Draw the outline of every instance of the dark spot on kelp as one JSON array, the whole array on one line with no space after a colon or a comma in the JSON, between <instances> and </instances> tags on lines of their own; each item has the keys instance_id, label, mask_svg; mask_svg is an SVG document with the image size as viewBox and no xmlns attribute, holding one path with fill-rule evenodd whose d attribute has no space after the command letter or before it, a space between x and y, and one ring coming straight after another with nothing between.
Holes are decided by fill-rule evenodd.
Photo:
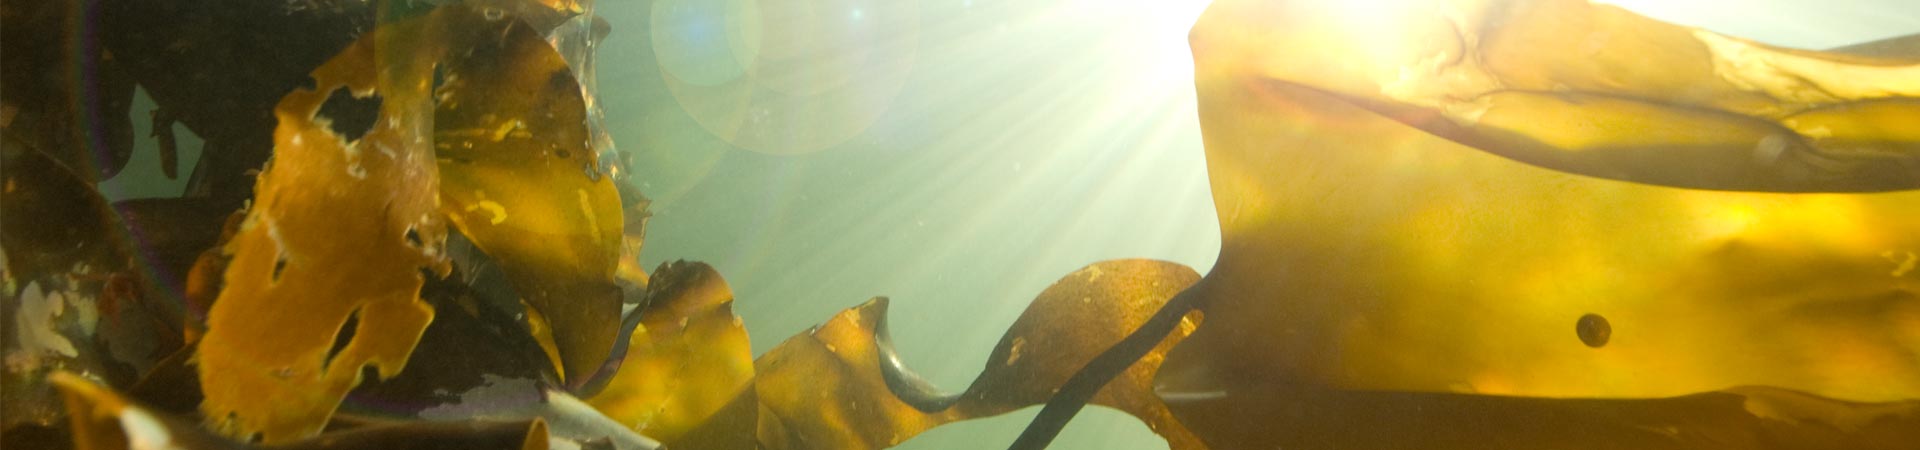
<instances>
[{"instance_id":1,"label":"dark spot on kelp","mask_svg":"<svg viewBox=\"0 0 1920 450\"><path fill-rule=\"evenodd\" d=\"M1590 313L1580 317L1576 324L1576 333L1581 341L1586 345L1593 348L1599 348L1604 346L1609 342L1612 332L1611 325L1607 319L1597 314Z\"/></svg>"}]
</instances>

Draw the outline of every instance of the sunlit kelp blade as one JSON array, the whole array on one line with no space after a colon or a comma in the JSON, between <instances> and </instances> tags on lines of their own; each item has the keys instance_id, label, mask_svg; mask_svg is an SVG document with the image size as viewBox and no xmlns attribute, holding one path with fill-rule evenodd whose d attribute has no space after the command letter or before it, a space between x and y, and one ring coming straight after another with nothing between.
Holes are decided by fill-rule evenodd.
<instances>
[{"instance_id":1,"label":"sunlit kelp blade","mask_svg":"<svg viewBox=\"0 0 1920 450\"><path fill-rule=\"evenodd\" d=\"M1176 264L1149 260L1119 260L1096 263L1066 276L1042 293L995 347L984 371L965 392L947 398L925 386L889 387L887 377L912 377L897 367L889 367L890 350L881 350L881 332L887 304L884 297L845 311L807 333L792 337L756 361L755 390L762 407L760 443L768 449L874 449L892 447L926 430L950 422L1001 414L1043 402L1076 370L1141 323L1170 298L1199 278L1191 269ZM1188 319L1147 356L1101 390L1092 402L1122 410L1144 421L1176 449L1205 448L1154 394L1150 383L1165 351L1194 330L1197 321Z\"/></svg>"},{"instance_id":2,"label":"sunlit kelp blade","mask_svg":"<svg viewBox=\"0 0 1920 450\"><path fill-rule=\"evenodd\" d=\"M218 432L233 437L259 436L267 443L291 441L317 434L349 388L359 383L364 368L387 378L400 371L434 312L416 297L425 276L443 276L448 267L441 251L446 232L438 211L439 181L430 143L433 108L430 90L435 62L449 51L449 45L499 30L505 23L489 26L473 11L449 8L375 30L314 71L315 90L295 90L279 104L274 161L261 173L249 216L226 248L232 253L221 293L212 308L197 358L206 398L200 409ZM325 101L337 92L377 100L380 116L365 130L336 130L330 118L316 116ZM350 141L343 133L362 133Z\"/></svg>"},{"instance_id":3,"label":"sunlit kelp blade","mask_svg":"<svg viewBox=\"0 0 1920 450\"><path fill-rule=\"evenodd\" d=\"M462 233L499 264L522 297L550 325L564 377L571 381L590 376L607 357L617 332L621 293L614 281L625 221L620 196L589 135L583 93L562 57L533 28L511 19L486 27L494 35L466 43L466 52L442 63L444 83L437 88L433 139L440 171L441 208Z\"/></svg>"},{"instance_id":4,"label":"sunlit kelp blade","mask_svg":"<svg viewBox=\"0 0 1920 450\"><path fill-rule=\"evenodd\" d=\"M1174 296L1200 279L1200 274L1181 264L1147 259L1125 259L1092 263L1058 280L1041 293L1009 329L988 357L988 366L954 405L968 417L993 416L1044 402L1081 367L1141 325ZM1170 412L1154 392L1153 379L1169 350L1194 331L1201 322L1198 312L1184 316L1168 336L1160 340L1148 353L1095 394L1090 403L1118 409L1141 420L1175 450L1204 448Z\"/></svg>"},{"instance_id":5,"label":"sunlit kelp blade","mask_svg":"<svg viewBox=\"0 0 1920 450\"><path fill-rule=\"evenodd\" d=\"M604 414L672 448L743 448L752 447L757 409L752 389L754 365L746 330L732 309L733 294L719 274L706 264L675 261L654 271L642 309L632 312L642 318L632 335L622 364L605 389L586 401Z\"/></svg>"},{"instance_id":6,"label":"sunlit kelp blade","mask_svg":"<svg viewBox=\"0 0 1920 450\"><path fill-rule=\"evenodd\" d=\"M1170 354L1160 380L1173 392L1232 394L1302 384L1327 388L1564 397L1641 398L1685 395L1748 385L1776 387L1860 402L1920 399L1920 204L1920 192L1798 193L1789 192L1910 189L1920 182L1905 164L1914 144L1895 130L1863 125L1895 118L1920 119L1909 103L1914 67L1806 52L1779 52L1819 64L1731 64L1725 58L1773 58L1769 49L1572 0L1531 2L1426 2L1368 13L1317 2L1217 2L1193 30L1197 80L1211 182L1224 238L1220 261L1198 289L1208 324ZM1892 159L1827 166L1837 178L1795 178L1764 163L1717 173L1699 159L1749 165L1772 138L1746 134L1763 122L1809 157L1856 151ZM1782 125L1785 120L1842 108L1859 113L1834 119L1858 126L1826 137ZM1767 78L1788 71L1824 83L1826 97L1796 90L1796 80ZM1581 334L1583 318L1592 313L1612 331L1604 342ZM1840 137L1881 146L1821 146ZM1682 130L1664 128L1667 120L1705 120ZM1461 47L1454 31L1481 36ZM1584 142L1565 147L1531 145L1540 142ZM1535 158L1560 151L1576 159Z\"/></svg>"},{"instance_id":7,"label":"sunlit kelp blade","mask_svg":"<svg viewBox=\"0 0 1920 450\"><path fill-rule=\"evenodd\" d=\"M1378 11L1325 2L1237 2L1238 21L1205 24L1198 48L1201 78L1227 76L1312 87L1392 118L1479 149L1537 165L1594 176L1682 187L1729 190L1817 192L1882 191L1920 188L1920 136L1898 124L1920 115L1920 68L1915 61L1789 50L1654 21L1610 6L1574 1L1408 1Z\"/></svg>"}]
</instances>

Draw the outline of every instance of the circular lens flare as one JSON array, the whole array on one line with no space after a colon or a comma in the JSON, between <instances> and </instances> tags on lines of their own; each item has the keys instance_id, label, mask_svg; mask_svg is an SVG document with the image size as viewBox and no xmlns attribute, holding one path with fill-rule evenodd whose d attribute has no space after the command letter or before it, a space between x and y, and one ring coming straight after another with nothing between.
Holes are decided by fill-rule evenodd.
<instances>
[{"instance_id":1,"label":"circular lens flare","mask_svg":"<svg viewBox=\"0 0 1920 450\"><path fill-rule=\"evenodd\" d=\"M653 45L669 89L683 109L703 127L732 145L767 154L791 155L815 152L836 146L866 130L891 105L912 69L918 40L917 8L912 3L874 0L819 0L784 2L665 0L653 5Z\"/></svg>"}]
</instances>

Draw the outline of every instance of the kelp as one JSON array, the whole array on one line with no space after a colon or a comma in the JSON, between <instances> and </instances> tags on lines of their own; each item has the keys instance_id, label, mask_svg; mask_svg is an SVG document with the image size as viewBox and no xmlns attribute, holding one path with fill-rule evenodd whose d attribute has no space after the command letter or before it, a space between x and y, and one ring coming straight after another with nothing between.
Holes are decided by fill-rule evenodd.
<instances>
[{"instance_id":1,"label":"kelp","mask_svg":"<svg viewBox=\"0 0 1920 450\"><path fill-rule=\"evenodd\" d=\"M119 268L130 252L110 245L124 227L192 228L149 248L182 276L185 310L170 333L192 342L202 306L212 304L206 337L154 363L136 383L108 373L112 389L67 374L54 377L69 400L67 430L38 425L8 428L7 442L105 448L161 442L188 448L407 448L418 444L517 449L608 439L617 447L728 448L888 448L943 424L1050 403L1018 446L1042 445L1082 402L1110 406L1139 418L1176 448L1906 448L1919 439L1920 207L1919 70L1899 40L1829 53L1782 49L1666 24L1584 1L1437 0L1366 12L1318 2L1222 0L1193 30L1202 124L1224 247L1206 278L1174 263L1130 259L1092 264L1048 287L1009 330L967 390L948 394L906 369L889 341L884 296L847 310L754 360L726 282L708 265L676 261L647 274L637 266L647 201L622 184L589 91L591 38L605 33L585 4L486 0L439 7L384 9L399 19L361 36L375 12L358 4L288 12L279 24L324 35L272 60L235 68L182 68L238 47L218 42L263 30L169 24L107 40L173 117L216 142L215 180L235 180L264 105L277 98L273 161L261 172L250 208L209 253L232 186L196 180L211 198L107 206L69 171L18 172L17 160L63 170L73 163L15 159L45 140L14 127L19 107L6 111L8 275L71 282L74 264ZM139 28L134 11L179 15L172 3L107 2L109 29ZM193 101L190 87L242 79L233 100ZM73 228L18 221L22 210L71 216ZM159 283L137 278L140 302L152 302ZM304 88L296 75L335 51ZM85 282L120 292L127 282L105 277ZM155 47L181 45L178 58Z\"/></svg>"},{"instance_id":2,"label":"kelp","mask_svg":"<svg viewBox=\"0 0 1920 450\"><path fill-rule=\"evenodd\" d=\"M1115 341L1200 276L1182 265L1153 260L1117 260L1093 264L1064 277L1039 295L995 347L984 370L963 393L945 393L922 380L898 360L886 331L887 298L880 297L844 311L816 327L792 337L754 360L748 351L745 331L731 311L732 295L718 275L704 264L675 262L656 270L623 364L605 389L587 401L617 421L629 424L671 448L872 449L892 447L924 431L951 422L1002 414L1042 402L1079 366ZM1196 327L1198 314L1183 320L1178 332L1160 342L1151 358L1131 365L1124 378L1104 387L1094 401L1139 417L1177 449L1205 448L1152 392L1151 381L1163 353Z\"/></svg>"},{"instance_id":3,"label":"kelp","mask_svg":"<svg viewBox=\"0 0 1920 450\"><path fill-rule=\"evenodd\" d=\"M1751 387L1676 397L1648 399L1569 399L1424 392L1345 390L1308 385L1257 385L1225 395L1196 397L1190 401L1169 401L1170 408L1213 448L1454 449L1516 448L1612 449L1911 449L1916 427L1920 427L1920 402L1869 404L1843 402L1780 389Z\"/></svg>"},{"instance_id":4,"label":"kelp","mask_svg":"<svg viewBox=\"0 0 1920 450\"><path fill-rule=\"evenodd\" d=\"M363 367L386 379L401 370L434 311L417 298L424 276L444 276L450 268L439 247L445 240L445 224L438 212L438 173L426 136L432 130L431 84L435 61L447 51L452 31L443 15L378 30L314 71L315 88L295 90L279 104L274 159L261 174L246 220L226 247L232 256L196 356L206 400L200 409L220 434L272 444L308 437L318 433L349 388L361 382ZM378 95L380 114L361 135L351 139L333 129L334 121L316 114L335 91L362 99ZM385 64L376 72L377 49L414 49L400 54L414 59Z\"/></svg>"},{"instance_id":5,"label":"kelp","mask_svg":"<svg viewBox=\"0 0 1920 450\"><path fill-rule=\"evenodd\" d=\"M634 323L618 369L603 388L586 402L608 416L672 448L750 448L754 441L754 361L745 327L732 310L733 294L719 274L706 264L678 261L660 265L645 284L647 293L627 320ZM726 424L735 426L707 426L713 424Z\"/></svg>"},{"instance_id":6,"label":"kelp","mask_svg":"<svg viewBox=\"0 0 1920 450\"><path fill-rule=\"evenodd\" d=\"M1920 194L1911 191L1868 194L1709 190L1615 180L1535 166L1461 144L1363 106L1371 100L1342 94L1359 88L1322 87L1327 73L1279 71L1276 61L1293 59L1282 38L1319 29L1286 26L1309 18L1314 6L1227 2L1211 8L1194 32L1209 167L1225 240L1218 268L1200 286L1212 324L1174 355L1189 355L1224 379L1230 375L1289 376L1349 388L1569 397L1644 397L1680 395L1743 385L1775 386L1865 402L1920 398L1920 362L1912 345L1917 274L1903 264L1920 245ZM1661 104L1649 99L1623 113L1654 106L1686 112L1705 106L1772 99L1762 85L1739 91L1727 83L1760 75L1715 70L1638 70L1625 60L1583 59L1573 65L1565 54L1585 51L1604 56L1609 47L1521 47L1485 41L1461 60L1508 61L1511 84L1564 82L1574 90L1608 76L1628 87L1595 93L1622 97L1648 83L1672 92L1695 87L1706 93ZM1576 2L1495 3L1456 28L1471 30L1502 22L1501 34L1597 33L1637 42L1663 35L1653 48L1706 50L1726 39L1642 19L1629 20L1621 10ZM1818 107L1823 111L1902 101L1902 78L1862 78L1832 90L1882 94ZM1581 344L1574 325L1589 312L1611 322L1612 341L1597 350ZM1606 115L1587 129L1594 141L1658 139L1635 128L1609 128ZM1590 15L1620 23L1595 31L1562 23ZM1832 58L1828 69L1897 72L1901 67L1854 66ZM1541 118L1567 113L1554 102L1520 110ZM1861 121L1876 122L1888 111L1863 107ZM1893 135L1887 145L1915 145Z\"/></svg>"},{"instance_id":7,"label":"kelp","mask_svg":"<svg viewBox=\"0 0 1920 450\"><path fill-rule=\"evenodd\" d=\"M1433 134L1515 160L1571 173L1684 188L1774 192L1872 192L1920 189L1920 137L1900 123L1920 112L1920 77L1913 60L1782 49L1705 31L1666 24L1610 6L1560 1L1534 2L1465 0L1408 2L1392 10L1366 13L1342 5L1276 1L1229 7L1245 13L1236 23L1206 22L1195 28L1207 36L1241 33L1230 37L1196 39L1202 77L1241 74L1274 83L1308 87Z\"/></svg>"},{"instance_id":8,"label":"kelp","mask_svg":"<svg viewBox=\"0 0 1920 450\"><path fill-rule=\"evenodd\" d=\"M625 221L618 192L590 140L581 89L560 54L527 25L507 25L499 39L475 39L467 53L448 60L441 68L445 82L438 89L433 143L440 166L442 208L448 218L485 253L497 260L524 300L551 324L564 379L589 379L614 345L616 321L604 319L620 315L621 293L614 281Z\"/></svg>"},{"instance_id":9,"label":"kelp","mask_svg":"<svg viewBox=\"0 0 1920 450\"><path fill-rule=\"evenodd\" d=\"M1920 246L1920 178L1911 165L1919 143L1902 124L1920 119L1913 96L1920 69L1914 63L1780 49L1644 19L1609 6L1576 1L1496 2L1433 1L1370 16L1315 2L1220 2L1212 6L1192 32L1201 116L1224 245L1216 269L1192 289L1208 323L1167 356L1162 391L1210 400L1173 408L1210 444L1340 448L1555 446L1590 448L1785 448L1851 443L1866 447L1915 440L1911 402L1920 398L1920 298L1911 256ZM1607 340L1592 339L1599 324L1611 331Z\"/></svg>"},{"instance_id":10,"label":"kelp","mask_svg":"<svg viewBox=\"0 0 1920 450\"><path fill-rule=\"evenodd\" d=\"M1094 263L1063 278L1041 293L996 345L983 371L963 393L940 395L901 367L884 333L887 301L883 298L843 312L824 324L792 338L759 358L755 387L763 408L761 443L766 448L804 449L809 448L874 449L892 447L926 430L945 423L1006 413L1043 402L1077 369L1142 322L1163 303L1199 277L1189 268L1168 262L1148 260L1119 260ZM1142 360L1132 363L1120 378L1103 386L1092 401L1138 417L1176 449L1206 448L1166 409L1150 383L1164 352L1192 332L1199 320L1191 316Z\"/></svg>"},{"instance_id":11,"label":"kelp","mask_svg":"<svg viewBox=\"0 0 1920 450\"><path fill-rule=\"evenodd\" d=\"M269 443L315 434L366 368L386 379L400 371L434 313L416 297L425 276L444 277L449 269L444 251L446 217L501 263L525 301L553 322L560 360L566 368L592 367L604 360L616 330L596 313L617 312L620 296L611 279L623 224L617 193L603 176L585 136L579 89L562 61L535 31L497 12L447 7L375 30L314 72L315 89L294 91L281 102L274 160L262 174L248 219L228 247L233 255L199 355L202 385L209 387L202 410L226 435L244 437L258 432ZM380 115L368 123L339 122L321 115L326 105L374 102ZM474 63L514 71L474 71Z\"/></svg>"},{"instance_id":12,"label":"kelp","mask_svg":"<svg viewBox=\"0 0 1920 450\"><path fill-rule=\"evenodd\" d=\"M248 447L213 435L195 424L155 412L104 387L70 373L58 373L51 380L63 393L69 414L74 450L109 450L171 448L195 450L239 449ZM373 424L330 434L322 439L314 439L268 447L289 450L427 449L448 448L483 449L546 450L549 442L545 421L533 420L516 422L412 423Z\"/></svg>"}]
</instances>

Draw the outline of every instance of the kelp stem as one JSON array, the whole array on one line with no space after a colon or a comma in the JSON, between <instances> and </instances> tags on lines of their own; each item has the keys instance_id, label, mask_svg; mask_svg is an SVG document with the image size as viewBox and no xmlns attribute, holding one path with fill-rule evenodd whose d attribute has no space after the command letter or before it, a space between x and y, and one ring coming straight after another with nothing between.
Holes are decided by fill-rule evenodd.
<instances>
[{"instance_id":1,"label":"kelp stem","mask_svg":"<svg viewBox=\"0 0 1920 450\"><path fill-rule=\"evenodd\" d=\"M1065 382L1008 450L1036 450L1045 448L1100 389L1154 348L1178 325L1186 314L1197 306L1199 296L1195 287L1189 287L1168 301L1137 329L1090 361Z\"/></svg>"}]
</instances>

